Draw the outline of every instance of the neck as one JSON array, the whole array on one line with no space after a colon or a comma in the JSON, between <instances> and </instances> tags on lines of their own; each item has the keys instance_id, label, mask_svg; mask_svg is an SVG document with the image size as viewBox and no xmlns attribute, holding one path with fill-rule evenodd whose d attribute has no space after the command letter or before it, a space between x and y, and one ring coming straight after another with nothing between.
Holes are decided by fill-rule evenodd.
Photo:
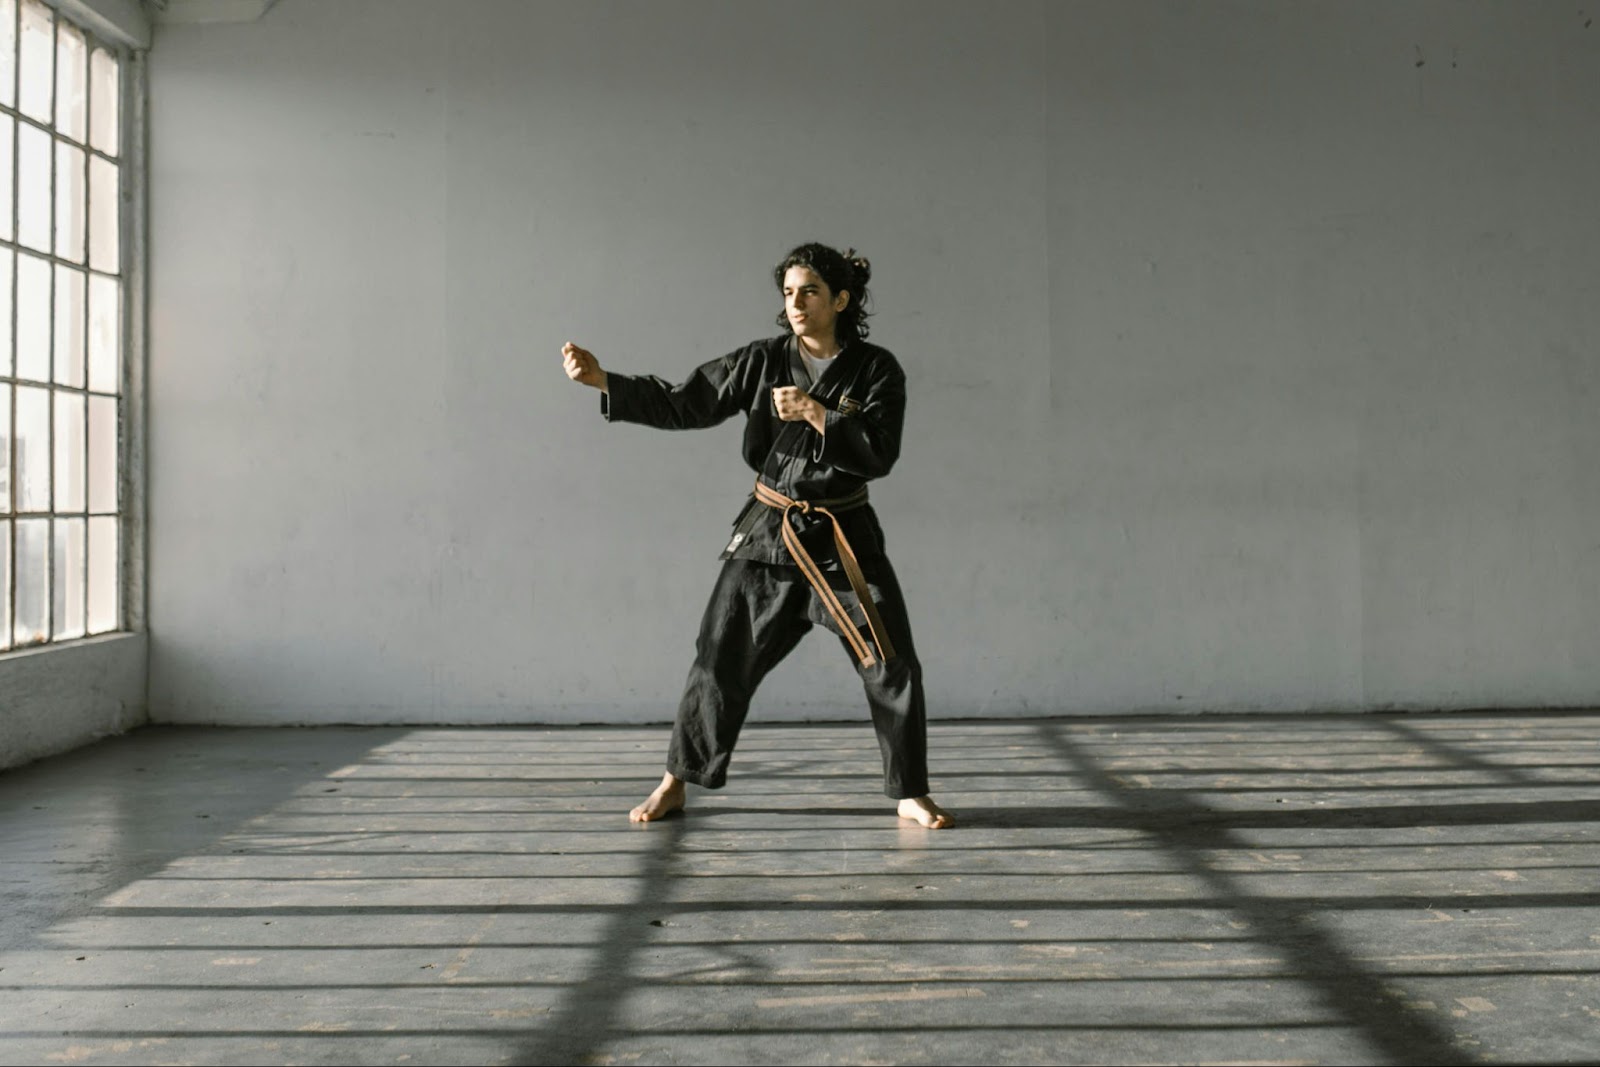
<instances>
[{"instance_id":1,"label":"neck","mask_svg":"<svg viewBox=\"0 0 1600 1067\"><path fill-rule=\"evenodd\" d=\"M835 335L831 333L825 337L819 338L796 336L804 352L815 358L822 359L830 358L838 353L841 347L836 341Z\"/></svg>"}]
</instances>

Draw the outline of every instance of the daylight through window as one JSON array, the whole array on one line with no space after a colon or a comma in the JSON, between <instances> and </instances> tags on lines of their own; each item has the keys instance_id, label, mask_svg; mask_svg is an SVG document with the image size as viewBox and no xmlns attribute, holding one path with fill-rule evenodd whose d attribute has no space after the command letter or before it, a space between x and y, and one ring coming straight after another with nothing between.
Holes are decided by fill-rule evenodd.
<instances>
[{"instance_id":1,"label":"daylight through window","mask_svg":"<svg viewBox=\"0 0 1600 1067\"><path fill-rule=\"evenodd\" d=\"M0 648L15 648L120 629L121 452L124 294L121 241L121 55L37 0L0 0L0 375Z\"/></svg>"}]
</instances>

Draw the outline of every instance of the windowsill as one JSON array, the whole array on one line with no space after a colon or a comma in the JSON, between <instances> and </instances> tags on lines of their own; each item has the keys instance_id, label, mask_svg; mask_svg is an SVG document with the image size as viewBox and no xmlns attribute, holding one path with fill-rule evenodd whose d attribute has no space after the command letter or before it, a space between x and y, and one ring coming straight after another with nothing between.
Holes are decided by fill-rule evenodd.
<instances>
[{"instance_id":1,"label":"windowsill","mask_svg":"<svg viewBox=\"0 0 1600 1067\"><path fill-rule=\"evenodd\" d=\"M0 652L0 664L72 649L78 649L123 641L141 637L140 633L132 631L115 631L88 637L57 641L45 644L32 645Z\"/></svg>"}]
</instances>

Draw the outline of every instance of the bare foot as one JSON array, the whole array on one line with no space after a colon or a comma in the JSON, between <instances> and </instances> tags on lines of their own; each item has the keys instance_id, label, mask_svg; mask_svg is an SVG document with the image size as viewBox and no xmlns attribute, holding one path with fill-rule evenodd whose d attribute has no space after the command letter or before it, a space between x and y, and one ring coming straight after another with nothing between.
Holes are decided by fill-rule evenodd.
<instances>
[{"instance_id":1,"label":"bare foot","mask_svg":"<svg viewBox=\"0 0 1600 1067\"><path fill-rule=\"evenodd\" d=\"M952 815L934 803L929 796L903 799L898 802L898 814L901 818L915 821L926 828L937 829L952 826L954 821Z\"/></svg>"},{"instance_id":2,"label":"bare foot","mask_svg":"<svg viewBox=\"0 0 1600 1067\"><path fill-rule=\"evenodd\" d=\"M676 811L684 809L686 790L684 781L667 772L660 784L643 803L631 810L629 818L631 822L645 822L659 820Z\"/></svg>"}]
</instances>

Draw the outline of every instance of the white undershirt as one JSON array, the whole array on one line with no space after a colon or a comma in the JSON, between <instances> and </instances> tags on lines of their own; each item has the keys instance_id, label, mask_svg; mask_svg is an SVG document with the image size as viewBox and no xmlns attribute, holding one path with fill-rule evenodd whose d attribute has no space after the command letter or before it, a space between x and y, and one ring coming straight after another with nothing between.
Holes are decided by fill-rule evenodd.
<instances>
[{"instance_id":1,"label":"white undershirt","mask_svg":"<svg viewBox=\"0 0 1600 1067\"><path fill-rule=\"evenodd\" d=\"M833 356L825 358L814 357L801 344L800 352L807 368L811 374L813 386L819 380L821 376L838 356L836 351Z\"/></svg>"}]
</instances>

